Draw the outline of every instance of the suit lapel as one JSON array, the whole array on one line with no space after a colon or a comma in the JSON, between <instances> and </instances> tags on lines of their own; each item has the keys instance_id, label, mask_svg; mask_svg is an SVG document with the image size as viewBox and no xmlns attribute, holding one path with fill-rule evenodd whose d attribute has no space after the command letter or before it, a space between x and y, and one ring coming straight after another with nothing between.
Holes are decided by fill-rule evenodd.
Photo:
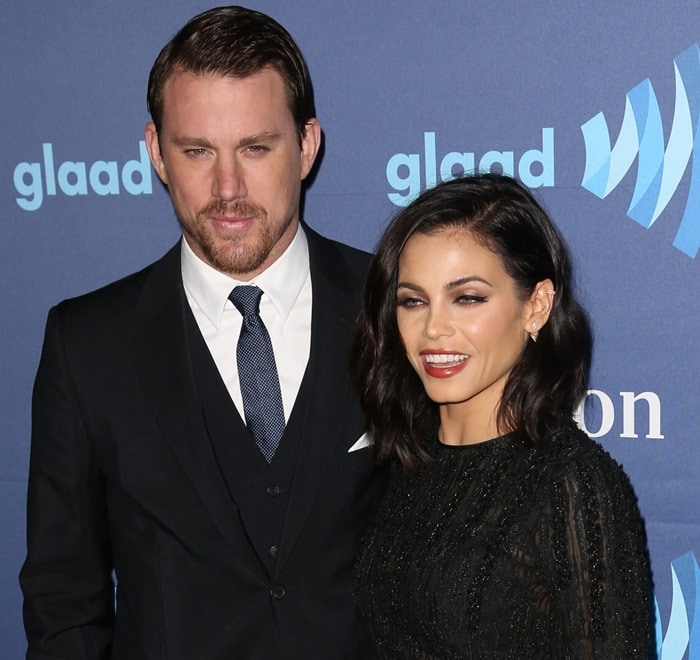
<instances>
[{"instance_id":1,"label":"suit lapel","mask_svg":"<svg viewBox=\"0 0 700 660\"><path fill-rule=\"evenodd\" d=\"M196 389L188 347L186 315L189 311L181 279L180 262L180 243L154 265L145 282L136 312L139 328L133 340L136 365L158 422L180 464L223 536L245 558L254 558L259 561L242 530L238 510L223 478L211 446Z\"/></svg>"},{"instance_id":2,"label":"suit lapel","mask_svg":"<svg viewBox=\"0 0 700 660\"><path fill-rule=\"evenodd\" d=\"M303 400L296 400L303 408L297 412L303 415L301 442L290 500L280 545L282 553L278 558L276 574L280 573L292 550L330 466L359 436L359 427L346 422L353 412L359 420L358 411L351 411L352 389L348 373L347 350L354 321L361 281L354 281L356 275L338 267L343 258L336 254L334 244L304 226L308 241L312 282L312 327L310 356L300 394L304 393Z\"/></svg>"}]
</instances>

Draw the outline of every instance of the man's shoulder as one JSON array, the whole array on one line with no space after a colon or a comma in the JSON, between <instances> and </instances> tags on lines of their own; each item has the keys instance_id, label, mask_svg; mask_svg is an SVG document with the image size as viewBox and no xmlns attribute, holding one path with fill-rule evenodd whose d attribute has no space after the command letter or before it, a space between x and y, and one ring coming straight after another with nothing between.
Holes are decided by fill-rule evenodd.
<instances>
[{"instance_id":1,"label":"man's shoulder","mask_svg":"<svg viewBox=\"0 0 700 660\"><path fill-rule=\"evenodd\" d=\"M79 320L86 317L94 318L101 316L115 318L124 310L133 308L137 303L146 282L151 279L160 277L164 279L169 278L173 287L173 274L179 273L179 244L172 248L162 257L138 271L118 279L99 288L72 298L66 299L57 304L55 308L61 316L69 316Z\"/></svg>"},{"instance_id":2,"label":"man's shoulder","mask_svg":"<svg viewBox=\"0 0 700 660\"><path fill-rule=\"evenodd\" d=\"M304 229L309 246L310 259L312 271L317 269L332 273L337 277L346 281L359 282L363 281L372 256L370 253L322 235L305 225Z\"/></svg>"}]
</instances>

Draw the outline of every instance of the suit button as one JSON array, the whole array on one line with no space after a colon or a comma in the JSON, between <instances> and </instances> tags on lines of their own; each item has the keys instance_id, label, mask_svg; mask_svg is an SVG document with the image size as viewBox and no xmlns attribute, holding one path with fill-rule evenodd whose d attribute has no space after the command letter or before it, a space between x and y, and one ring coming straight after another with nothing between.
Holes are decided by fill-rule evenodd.
<instances>
[{"instance_id":1,"label":"suit button","mask_svg":"<svg viewBox=\"0 0 700 660\"><path fill-rule=\"evenodd\" d=\"M272 558L276 560L278 553L278 546L276 545L272 545L269 549L269 553Z\"/></svg>"},{"instance_id":2,"label":"suit button","mask_svg":"<svg viewBox=\"0 0 700 660\"><path fill-rule=\"evenodd\" d=\"M285 588L281 585L276 585L272 588L271 593L272 597L277 600L281 600L286 594Z\"/></svg>"},{"instance_id":3,"label":"suit button","mask_svg":"<svg viewBox=\"0 0 700 660\"><path fill-rule=\"evenodd\" d=\"M267 487L266 491L268 495L272 497L276 497L283 493L285 489L283 487L276 485L271 485Z\"/></svg>"}]
</instances>

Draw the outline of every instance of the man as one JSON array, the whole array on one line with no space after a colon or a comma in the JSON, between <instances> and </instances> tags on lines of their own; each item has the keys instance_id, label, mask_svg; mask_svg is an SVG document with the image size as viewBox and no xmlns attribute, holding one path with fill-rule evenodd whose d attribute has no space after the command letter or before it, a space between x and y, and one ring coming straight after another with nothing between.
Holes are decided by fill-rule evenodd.
<instances>
[{"instance_id":1,"label":"man","mask_svg":"<svg viewBox=\"0 0 700 660\"><path fill-rule=\"evenodd\" d=\"M384 474L371 469L359 410L347 377L346 348L368 255L319 236L299 220L300 183L312 169L321 139L305 63L290 35L270 17L238 7L223 7L195 16L162 50L150 74L148 100L153 122L146 126L146 142L154 168L168 188L184 239L155 264L99 291L60 304L50 312L35 388L28 504L28 554L20 577L30 658L204 659L365 658L373 655L350 595L350 573L358 542L384 484ZM242 303L241 290L255 299L250 310Z\"/></svg>"}]
</instances>

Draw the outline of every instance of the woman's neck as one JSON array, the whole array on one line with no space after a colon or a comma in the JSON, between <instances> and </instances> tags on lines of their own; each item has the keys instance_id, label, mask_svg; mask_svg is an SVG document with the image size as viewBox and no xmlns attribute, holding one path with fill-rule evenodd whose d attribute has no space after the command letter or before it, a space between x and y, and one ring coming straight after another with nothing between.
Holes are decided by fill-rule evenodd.
<instances>
[{"instance_id":1,"label":"woman's neck","mask_svg":"<svg viewBox=\"0 0 700 660\"><path fill-rule=\"evenodd\" d=\"M496 410L492 409L479 411L470 411L462 404L442 404L440 408L440 427L438 433L441 443L449 445L459 445L476 444L490 440L500 435L496 420Z\"/></svg>"}]
</instances>

